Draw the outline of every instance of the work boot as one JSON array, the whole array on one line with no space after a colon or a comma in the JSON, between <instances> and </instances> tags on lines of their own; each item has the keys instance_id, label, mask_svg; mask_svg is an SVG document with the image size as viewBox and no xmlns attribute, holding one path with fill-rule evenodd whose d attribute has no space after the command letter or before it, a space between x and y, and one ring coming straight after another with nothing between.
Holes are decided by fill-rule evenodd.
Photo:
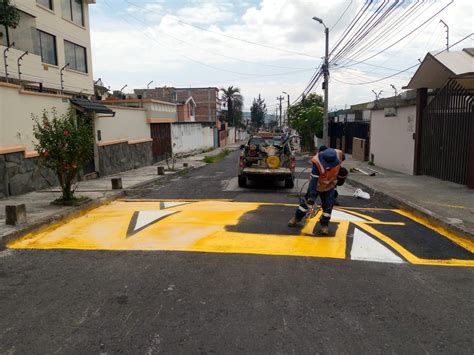
<instances>
[{"instance_id":1,"label":"work boot","mask_svg":"<svg viewBox=\"0 0 474 355\"><path fill-rule=\"evenodd\" d=\"M327 225L323 225L322 224L321 229L320 231L322 235L328 235L329 233L329 227Z\"/></svg>"},{"instance_id":2,"label":"work boot","mask_svg":"<svg viewBox=\"0 0 474 355\"><path fill-rule=\"evenodd\" d=\"M296 227L298 223L297 219L294 217L292 217L288 222L288 227Z\"/></svg>"}]
</instances>

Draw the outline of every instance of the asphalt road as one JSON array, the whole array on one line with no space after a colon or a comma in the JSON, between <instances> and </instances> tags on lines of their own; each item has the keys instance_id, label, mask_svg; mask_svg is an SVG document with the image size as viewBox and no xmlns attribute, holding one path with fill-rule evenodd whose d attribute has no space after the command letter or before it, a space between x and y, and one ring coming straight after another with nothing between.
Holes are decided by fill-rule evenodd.
<instances>
[{"instance_id":1,"label":"asphalt road","mask_svg":"<svg viewBox=\"0 0 474 355\"><path fill-rule=\"evenodd\" d=\"M474 267L414 265L388 241L385 246L404 262L381 262L332 258L282 255L290 249L282 249L281 255L268 255L265 250L253 253L212 250L208 252L149 250L82 250L66 246L75 237L72 233L57 239L67 249L9 249L0 252L0 354L100 353L104 354L203 353L473 353L472 320L474 316ZM163 185L129 193L129 199L195 199L228 200L232 203L271 203L241 216L238 224L224 227L226 233L246 233L257 241L259 233L273 233L273 241L279 243L290 233L285 222L295 207L286 205L297 203L297 196L282 187L262 185L243 190L236 187L237 155L235 151L222 162L203 167ZM392 239L420 258L454 258L472 261L472 254L450 241L428 234L427 228L406 220L401 228L385 231L391 223L405 217L385 210L379 212L368 208L389 208L377 196L368 201L340 196L341 207L366 209L367 217L379 217L388 224L370 224L391 235ZM221 216L226 205L215 202L215 216ZM108 241L115 232L110 228L98 236ZM193 213L191 204L173 217ZM219 241L220 248L229 236L224 233ZM91 234L98 222L90 218ZM213 224L211 212L206 223ZM191 224L197 230L199 224Z\"/></svg>"}]
</instances>

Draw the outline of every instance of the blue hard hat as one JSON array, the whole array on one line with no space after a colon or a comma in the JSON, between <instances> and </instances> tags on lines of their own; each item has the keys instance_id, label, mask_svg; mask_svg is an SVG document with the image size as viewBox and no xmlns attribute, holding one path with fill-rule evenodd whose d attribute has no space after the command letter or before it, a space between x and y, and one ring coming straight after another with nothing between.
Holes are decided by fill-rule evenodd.
<instances>
[{"instance_id":1,"label":"blue hard hat","mask_svg":"<svg viewBox=\"0 0 474 355\"><path fill-rule=\"evenodd\" d=\"M340 164L341 163L338 157L338 155L335 149L331 148L327 148L327 149L319 153L319 159L324 168L332 168Z\"/></svg>"}]
</instances>

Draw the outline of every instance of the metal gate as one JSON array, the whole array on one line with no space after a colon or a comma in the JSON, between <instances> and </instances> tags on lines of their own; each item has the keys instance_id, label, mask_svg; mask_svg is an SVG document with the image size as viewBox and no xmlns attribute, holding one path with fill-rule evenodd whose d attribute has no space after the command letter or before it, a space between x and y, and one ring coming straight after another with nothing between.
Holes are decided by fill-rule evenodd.
<instances>
[{"instance_id":1,"label":"metal gate","mask_svg":"<svg viewBox=\"0 0 474 355\"><path fill-rule=\"evenodd\" d=\"M330 147L343 150L345 153L352 154L353 137L354 138L366 139L366 148L365 155L367 160L370 149L369 145L370 143L370 121L352 121L348 122L329 122L329 127Z\"/></svg>"},{"instance_id":2,"label":"metal gate","mask_svg":"<svg viewBox=\"0 0 474 355\"><path fill-rule=\"evenodd\" d=\"M452 79L448 84L437 92L432 100L425 108L423 115L421 138L421 173L430 176L460 184L467 184L468 174L469 149L471 126L474 120L473 94L465 89Z\"/></svg>"},{"instance_id":3,"label":"metal gate","mask_svg":"<svg viewBox=\"0 0 474 355\"><path fill-rule=\"evenodd\" d=\"M172 149L171 140L171 125L168 123L151 123L150 126L152 141L152 150L154 162L164 160L167 156L171 156Z\"/></svg>"}]
</instances>

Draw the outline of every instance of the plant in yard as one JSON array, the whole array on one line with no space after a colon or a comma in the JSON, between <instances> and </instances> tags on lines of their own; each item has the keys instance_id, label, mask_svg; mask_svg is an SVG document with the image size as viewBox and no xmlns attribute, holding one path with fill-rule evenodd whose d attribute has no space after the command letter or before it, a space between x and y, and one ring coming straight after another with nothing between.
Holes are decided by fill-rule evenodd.
<instances>
[{"instance_id":1,"label":"plant in yard","mask_svg":"<svg viewBox=\"0 0 474 355\"><path fill-rule=\"evenodd\" d=\"M322 138L323 124L323 105L324 107L323 99L319 95L312 93L299 103L292 105L288 111L288 115L289 125L298 132L301 137L303 146L309 150L314 149L314 139L315 134L318 138Z\"/></svg>"},{"instance_id":2,"label":"plant in yard","mask_svg":"<svg viewBox=\"0 0 474 355\"><path fill-rule=\"evenodd\" d=\"M167 167L167 168L169 171L173 171L175 170L176 158L173 153L171 153L167 152L166 154L165 152L165 160ZM171 167L170 165L171 163Z\"/></svg>"},{"instance_id":3,"label":"plant in yard","mask_svg":"<svg viewBox=\"0 0 474 355\"><path fill-rule=\"evenodd\" d=\"M261 98L260 93L258 97L259 98L254 98L253 103L251 107L251 121L254 128L257 129L263 126L267 112L267 107L264 99Z\"/></svg>"},{"instance_id":4,"label":"plant in yard","mask_svg":"<svg viewBox=\"0 0 474 355\"><path fill-rule=\"evenodd\" d=\"M54 108L49 113L46 109L40 117L33 115L34 124L33 129L34 136L36 139L35 148L39 155L41 165L52 170L56 175L59 181L62 192L62 198L56 201L57 203L70 205L79 200L73 197L75 190L73 186L78 174L82 168L90 159L93 152L93 143L94 145L92 130L89 121L92 118L84 115L77 116L71 108L67 113L60 116Z\"/></svg>"}]
</instances>

